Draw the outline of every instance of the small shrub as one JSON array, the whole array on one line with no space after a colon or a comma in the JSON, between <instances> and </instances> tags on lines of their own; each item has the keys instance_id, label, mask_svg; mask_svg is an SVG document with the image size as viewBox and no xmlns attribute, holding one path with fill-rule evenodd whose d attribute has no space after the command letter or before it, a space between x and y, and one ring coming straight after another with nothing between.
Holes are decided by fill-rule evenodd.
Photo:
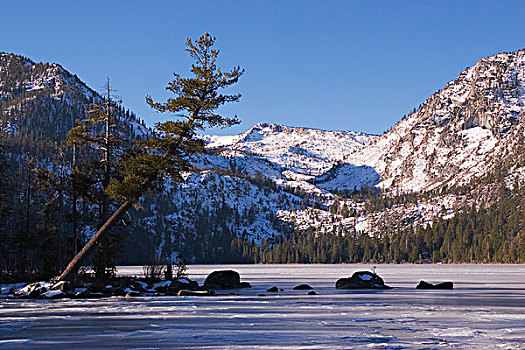
<instances>
[{"instance_id":1,"label":"small shrub","mask_svg":"<svg viewBox=\"0 0 525 350\"><path fill-rule=\"evenodd\" d=\"M177 261L175 265L174 263L175 278L178 279L182 278L186 278L188 277L187 272L187 267L184 260L183 256L179 254L177 258Z\"/></svg>"},{"instance_id":2,"label":"small shrub","mask_svg":"<svg viewBox=\"0 0 525 350\"><path fill-rule=\"evenodd\" d=\"M144 276L145 279L153 281L157 281L161 280L164 273L164 264L162 260L160 258L156 256L152 256L149 263L148 264L143 266L143 270Z\"/></svg>"}]
</instances>

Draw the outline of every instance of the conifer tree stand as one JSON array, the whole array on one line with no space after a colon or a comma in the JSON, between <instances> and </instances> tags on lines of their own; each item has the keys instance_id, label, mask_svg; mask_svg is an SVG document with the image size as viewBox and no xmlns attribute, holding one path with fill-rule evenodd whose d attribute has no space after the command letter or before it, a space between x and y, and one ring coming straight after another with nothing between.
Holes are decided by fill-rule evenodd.
<instances>
[{"instance_id":1,"label":"conifer tree stand","mask_svg":"<svg viewBox=\"0 0 525 350\"><path fill-rule=\"evenodd\" d=\"M204 151L204 142L194 137L197 130L203 130L207 127L225 127L240 123L236 116L229 118L216 113L217 109L225 103L236 102L240 99L241 94L227 95L219 94L219 90L236 83L244 71L238 66L227 72L222 72L215 64L219 51L212 48L216 38L207 33L196 40L187 39L186 50L195 61L191 68L192 78L183 78L174 72L175 79L165 88L175 93L175 97L168 99L166 103L154 102L150 96L146 97L147 103L159 112L175 112L179 120L163 122L155 125L156 133L147 140L136 142L134 147L126 151L122 157L124 165L124 176L122 180L112 180L106 191L108 196L121 203L119 207L71 261L59 277L59 281L73 279L81 265L90 255L99 243L124 216L129 209L146 193L161 191L165 182L169 179L174 183L183 181L182 173L191 170L191 157Z\"/></svg>"}]
</instances>

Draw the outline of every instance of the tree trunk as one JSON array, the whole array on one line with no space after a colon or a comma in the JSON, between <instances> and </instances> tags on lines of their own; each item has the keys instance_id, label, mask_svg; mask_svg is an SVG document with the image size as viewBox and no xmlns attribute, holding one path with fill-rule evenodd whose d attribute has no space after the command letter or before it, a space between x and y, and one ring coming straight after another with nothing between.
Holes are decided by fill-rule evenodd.
<instances>
[{"instance_id":1,"label":"tree trunk","mask_svg":"<svg viewBox=\"0 0 525 350\"><path fill-rule=\"evenodd\" d=\"M104 223L93 237L86 243L82 249L71 261L66 268L58 278L58 281L61 281L69 279L71 274L77 271L85 259L88 258L100 239L110 232L111 228L119 221L132 206L132 201L127 201L122 204L114 214Z\"/></svg>"},{"instance_id":2,"label":"tree trunk","mask_svg":"<svg viewBox=\"0 0 525 350\"><path fill-rule=\"evenodd\" d=\"M73 144L73 156L71 170L72 168L72 191L73 189L72 198L72 226L73 236L72 234L73 240L72 245L73 249L73 253L75 256L78 252L77 224L77 189L76 174L74 173L76 170L76 146L77 145Z\"/></svg>"}]
</instances>

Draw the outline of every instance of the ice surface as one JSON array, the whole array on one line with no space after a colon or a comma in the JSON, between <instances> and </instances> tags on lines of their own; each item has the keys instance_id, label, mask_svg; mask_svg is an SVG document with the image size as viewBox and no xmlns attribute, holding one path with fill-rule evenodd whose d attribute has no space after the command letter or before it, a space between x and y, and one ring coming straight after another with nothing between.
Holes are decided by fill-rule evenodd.
<instances>
[{"instance_id":1,"label":"ice surface","mask_svg":"<svg viewBox=\"0 0 525 350\"><path fill-rule=\"evenodd\" d=\"M211 271L232 268L240 273L242 281L250 282L254 288L232 291L239 295L222 295L215 297L149 297L76 300L5 300L0 301L0 347L22 348L26 347L83 348L131 348L239 349L520 349L525 343L525 265L375 265L376 272L393 290L338 290L333 286L338 278L351 276L354 272L372 269L372 265L211 265L189 266L189 277L201 283ZM454 281L455 290L415 290L420 279L432 283ZM291 290L299 283L308 283L318 294L310 297L306 291ZM142 267L119 267L118 272L138 276ZM285 291L277 293L266 293L266 289L275 285Z\"/></svg>"}]
</instances>

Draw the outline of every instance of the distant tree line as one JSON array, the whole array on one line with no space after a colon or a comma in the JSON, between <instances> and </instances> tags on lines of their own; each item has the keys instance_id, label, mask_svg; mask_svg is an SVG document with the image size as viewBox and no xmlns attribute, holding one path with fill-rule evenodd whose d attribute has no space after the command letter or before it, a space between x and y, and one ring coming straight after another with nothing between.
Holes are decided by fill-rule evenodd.
<instances>
[{"instance_id":1,"label":"distant tree line","mask_svg":"<svg viewBox=\"0 0 525 350\"><path fill-rule=\"evenodd\" d=\"M523 263L525 259L525 197L522 189L516 184L512 190L503 185L499 187L498 199L494 204L468 207L458 212L451 218L435 218L432 223L425 226L419 224L411 225L399 230L391 230L371 235L353 230L347 231L342 227L335 227L333 233L319 233L310 228L305 231L296 231L290 236L274 244L269 244L265 241L259 245L237 239L232 240L232 254L238 262L263 263L358 263L362 262L393 263Z\"/></svg>"}]
</instances>

